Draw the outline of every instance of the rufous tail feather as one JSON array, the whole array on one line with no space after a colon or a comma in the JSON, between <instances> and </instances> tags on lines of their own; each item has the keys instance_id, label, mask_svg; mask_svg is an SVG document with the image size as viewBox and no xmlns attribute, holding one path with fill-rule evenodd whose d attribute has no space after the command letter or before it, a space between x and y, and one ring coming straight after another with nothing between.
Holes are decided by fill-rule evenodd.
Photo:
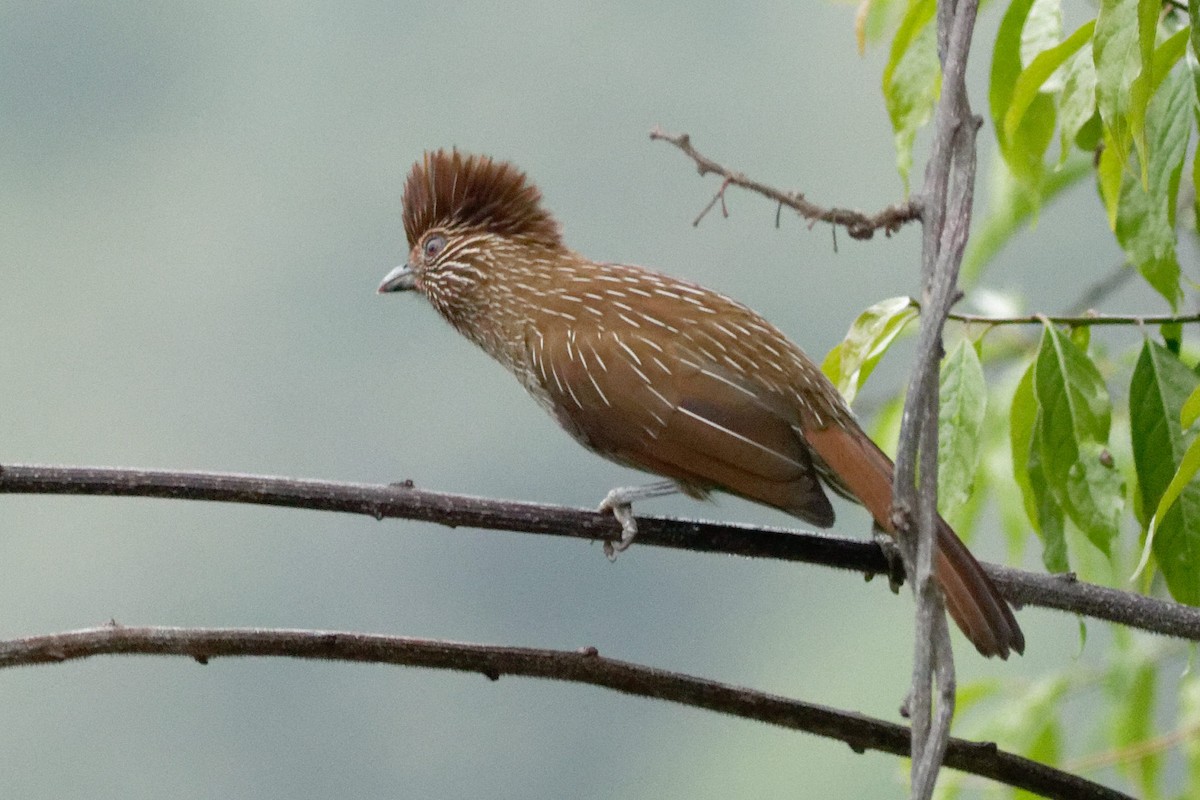
<instances>
[{"instance_id":1,"label":"rufous tail feather","mask_svg":"<svg viewBox=\"0 0 1200 800\"><path fill-rule=\"evenodd\" d=\"M982 655L1007 658L1011 650L1023 654L1025 644L1023 634L1009 606L992 581L948 524L938 516L934 573L943 593L950 616ZM805 430L805 437L815 452L869 511L882 529L895 535L891 519L893 463L862 431L851 431L840 425L831 425L823 429Z\"/></svg>"}]
</instances>

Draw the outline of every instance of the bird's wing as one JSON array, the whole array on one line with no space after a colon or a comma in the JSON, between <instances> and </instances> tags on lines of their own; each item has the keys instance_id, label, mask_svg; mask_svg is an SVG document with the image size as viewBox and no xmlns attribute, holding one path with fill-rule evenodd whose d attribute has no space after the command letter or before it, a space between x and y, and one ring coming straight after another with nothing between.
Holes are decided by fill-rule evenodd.
<instances>
[{"instance_id":1,"label":"bird's wing","mask_svg":"<svg viewBox=\"0 0 1200 800\"><path fill-rule=\"evenodd\" d=\"M720 365L667 342L601 330L577 330L565 335L526 337L534 372L554 416L572 435L592 449L616 461L674 479L694 495L716 488L779 508L825 528L834 522L834 512L821 486L809 450L797 430L798 416L783 398Z\"/></svg>"}]
</instances>

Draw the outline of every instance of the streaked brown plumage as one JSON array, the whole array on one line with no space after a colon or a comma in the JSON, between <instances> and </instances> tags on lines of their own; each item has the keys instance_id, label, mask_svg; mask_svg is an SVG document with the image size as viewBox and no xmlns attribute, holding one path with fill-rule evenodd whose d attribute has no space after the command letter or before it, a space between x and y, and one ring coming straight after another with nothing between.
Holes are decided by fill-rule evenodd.
<instances>
[{"instance_id":1,"label":"streaked brown plumage","mask_svg":"<svg viewBox=\"0 0 1200 800\"><path fill-rule=\"evenodd\" d=\"M614 461L666 477L687 494L701 499L716 489L774 506L822 528L833 524L835 514L821 484L867 508L881 528L891 532L892 462L864 433L834 387L798 347L751 309L704 287L634 266L595 263L565 247L555 219L541 206L541 194L513 164L439 150L415 164L405 186L403 218L410 250L408 263L386 276L379 291L418 290L457 330L511 370L538 402L579 442ZM939 520L935 569L951 615L981 654L1004 656L1024 649L1024 638L1005 600L948 525ZM605 502L620 514L624 495Z\"/></svg>"}]
</instances>

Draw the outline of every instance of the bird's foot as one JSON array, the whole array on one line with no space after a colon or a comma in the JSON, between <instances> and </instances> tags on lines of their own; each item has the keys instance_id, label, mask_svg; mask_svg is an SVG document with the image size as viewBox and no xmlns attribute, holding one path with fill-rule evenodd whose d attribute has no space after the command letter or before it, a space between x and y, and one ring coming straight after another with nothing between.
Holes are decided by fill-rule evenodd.
<instances>
[{"instance_id":1,"label":"bird's foot","mask_svg":"<svg viewBox=\"0 0 1200 800\"><path fill-rule=\"evenodd\" d=\"M632 510L632 501L672 494L678 491L678 487L672 482L667 481L639 487L627 487L615 488L607 494L598 507L598 512L611 512L621 526L623 536L618 540L605 540L603 546L605 555L610 561L614 561L618 553L623 552L632 544L638 533L637 523Z\"/></svg>"},{"instance_id":2,"label":"bird's foot","mask_svg":"<svg viewBox=\"0 0 1200 800\"><path fill-rule=\"evenodd\" d=\"M610 539L604 541L603 546L604 553L610 561L614 561L618 553L627 549L633 542L637 535L637 524L632 511L632 505L628 496L628 490L618 488L610 491L602 501L598 508L598 512L611 512L622 528L622 535L620 539L615 541Z\"/></svg>"},{"instance_id":3,"label":"bird's foot","mask_svg":"<svg viewBox=\"0 0 1200 800\"><path fill-rule=\"evenodd\" d=\"M888 576L889 586L894 594L898 594L906 578L906 572L900 547L892 535L876 528L873 531L873 539L880 548L888 566Z\"/></svg>"}]
</instances>

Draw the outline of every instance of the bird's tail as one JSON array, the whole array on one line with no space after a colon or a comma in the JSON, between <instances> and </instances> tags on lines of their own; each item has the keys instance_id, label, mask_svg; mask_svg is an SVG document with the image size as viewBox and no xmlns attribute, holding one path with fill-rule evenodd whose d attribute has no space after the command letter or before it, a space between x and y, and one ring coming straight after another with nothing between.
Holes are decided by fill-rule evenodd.
<instances>
[{"instance_id":1,"label":"bird's tail","mask_svg":"<svg viewBox=\"0 0 1200 800\"><path fill-rule=\"evenodd\" d=\"M942 589L949 614L967 637L983 655L1007 658L1011 650L1023 655L1025 645L1024 636L1008 604L996 588L993 582L946 521L939 516L938 521L934 570L935 576Z\"/></svg>"},{"instance_id":2,"label":"bird's tail","mask_svg":"<svg viewBox=\"0 0 1200 800\"><path fill-rule=\"evenodd\" d=\"M949 525L939 515L934 564L935 576L942 589L950 616L982 655L1007 658L1010 652L1023 653L1025 644L1023 634L1008 604L980 565ZM852 430L843 425L832 424L822 429L805 431L805 439L847 492L864 505L871 513L879 526L890 533L895 533L891 520L893 463L861 430Z\"/></svg>"}]
</instances>

